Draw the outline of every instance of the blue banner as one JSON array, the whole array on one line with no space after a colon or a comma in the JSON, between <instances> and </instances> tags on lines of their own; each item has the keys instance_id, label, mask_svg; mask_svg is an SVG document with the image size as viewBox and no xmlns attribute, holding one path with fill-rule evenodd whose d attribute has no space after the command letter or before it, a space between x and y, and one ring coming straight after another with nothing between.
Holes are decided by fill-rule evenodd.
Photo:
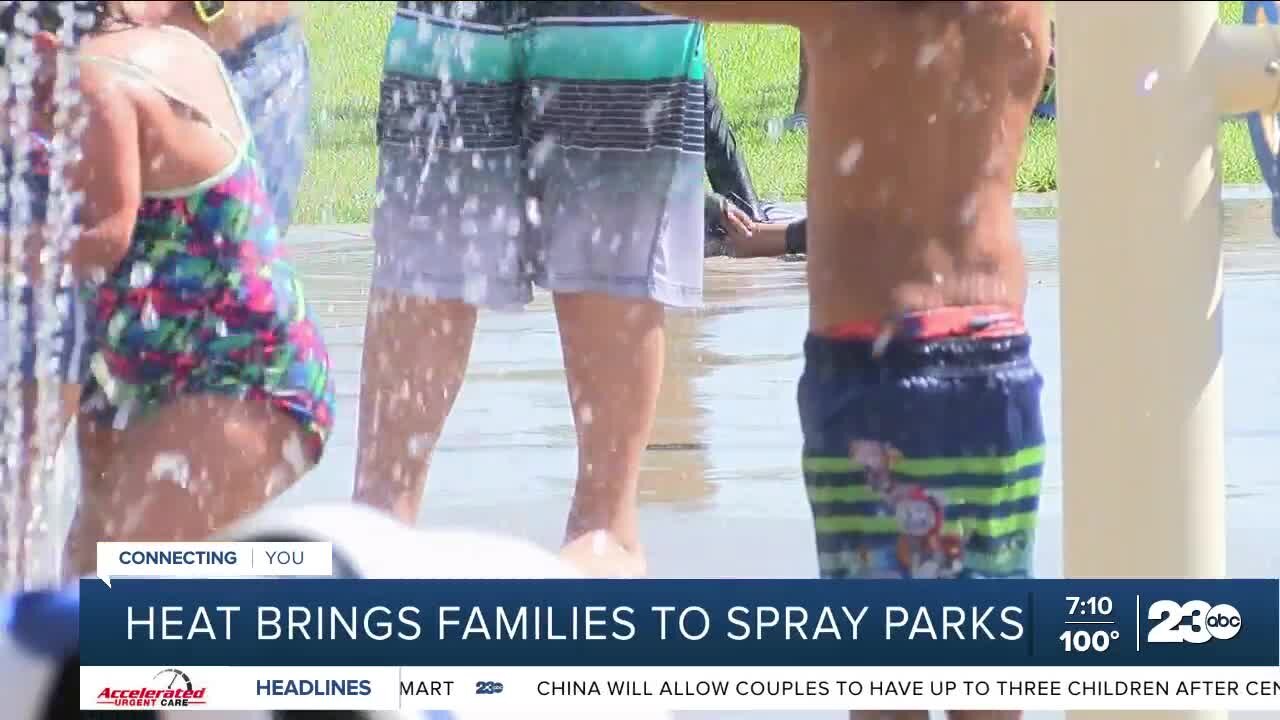
<instances>
[{"instance_id":1,"label":"blue banner","mask_svg":"<svg viewBox=\"0 0 1280 720\"><path fill-rule=\"evenodd\" d=\"M1271 666L1280 665L1280 580L1166 581L834 581L756 580L497 581L285 579L257 580L116 580L111 588L94 579L81 582L81 664L87 666L158 665L193 666Z\"/></svg>"}]
</instances>

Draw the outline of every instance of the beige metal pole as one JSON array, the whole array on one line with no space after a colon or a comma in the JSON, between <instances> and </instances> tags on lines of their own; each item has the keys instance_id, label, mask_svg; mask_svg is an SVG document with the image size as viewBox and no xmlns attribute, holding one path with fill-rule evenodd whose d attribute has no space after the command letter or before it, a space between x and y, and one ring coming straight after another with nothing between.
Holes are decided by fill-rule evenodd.
<instances>
[{"instance_id":1,"label":"beige metal pole","mask_svg":"<svg viewBox=\"0 0 1280 720\"><path fill-rule=\"evenodd\" d=\"M1065 568L1067 577L1221 577L1225 571L1225 504L1221 293L1220 176L1215 146L1219 121L1214 88L1215 64L1205 53L1217 20L1216 2L1062 2L1057 7L1063 403ZM1133 717L1225 720L1226 712L1140 713ZM1113 717L1114 713L1070 713L1072 719Z\"/></svg>"}]
</instances>

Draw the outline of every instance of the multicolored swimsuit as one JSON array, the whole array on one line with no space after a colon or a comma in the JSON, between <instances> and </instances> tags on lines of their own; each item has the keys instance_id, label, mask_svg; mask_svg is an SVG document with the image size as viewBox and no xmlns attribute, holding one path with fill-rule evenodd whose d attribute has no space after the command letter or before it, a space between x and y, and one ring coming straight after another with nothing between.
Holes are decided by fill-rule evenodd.
<instances>
[{"instance_id":1,"label":"multicolored swimsuit","mask_svg":"<svg viewBox=\"0 0 1280 720\"><path fill-rule=\"evenodd\" d=\"M265 401L301 423L313 459L317 461L332 427L334 396L328 355L294 269L283 257L275 213L261 181L249 125L220 60L218 65L246 139L240 142L143 68L116 58L86 55L85 60L113 68L152 87L214 128L237 152L224 171L192 187L144 193L128 252L106 280L87 289L91 330L96 342L91 378L85 389L83 411L118 428L180 395L209 393Z\"/></svg>"}]
</instances>

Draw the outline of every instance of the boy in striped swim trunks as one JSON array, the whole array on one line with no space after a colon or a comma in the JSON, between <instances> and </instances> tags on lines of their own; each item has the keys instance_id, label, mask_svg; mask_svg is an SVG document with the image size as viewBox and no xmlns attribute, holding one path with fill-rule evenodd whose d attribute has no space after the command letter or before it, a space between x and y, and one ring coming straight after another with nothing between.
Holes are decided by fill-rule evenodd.
<instances>
[{"instance_id":1,"label":"boy in striped swim trunks","mask_svg":"<svg viewBox=\"0 0 1280 720\"><path fill-rule=\"evenodd\" d=\"M650 13L633 2L601 2L401 2L388 39L378 121L380 166L373 232L376 248L363 363L359 454L355 498L414 522L418 514L429 457L463 379L478 308L519 308L530 302L534 284L553 293L579 446L578 482L565 540L571 543L601 530L639 559L636 500L639 464L652 425L663 364L663 308L699 306L702 289L704 137L703 37L698 23Z\"/></svg>"},{"instance_id":2,"label":"boy in striped swim trunks","mask_svg":"<svg viewBox=\"0 0 1280 720\"><path fill-rule=\"evenodd\" d=\"M1044 444L1040 402L1042 381L1029 356L1030 339L1022 322L1026 275L1011 204L1015 172L1032 107L1038 98L1050 46L1043 2L744 3L654 2L652 6L709 20L785 23L799 27L811 65L809 187L822 189L808 199L808 276L812 314L798 396L804 439L804 474L814 518L821 574L833 578L1006 578L1030 575Z\"/></svg>"}]
</instances>

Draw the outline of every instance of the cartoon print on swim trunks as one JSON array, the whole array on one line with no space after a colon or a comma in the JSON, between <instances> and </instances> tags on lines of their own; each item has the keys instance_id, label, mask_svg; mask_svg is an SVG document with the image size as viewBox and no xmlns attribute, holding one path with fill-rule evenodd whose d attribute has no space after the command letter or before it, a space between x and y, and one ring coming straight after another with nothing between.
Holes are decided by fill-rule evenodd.
<instances>
[{"instance_id":1,"label":"cartoon print on swim trunks","mask_svg":"<svg viewBox=\"0 0 1280 720\"><path fill-rule=\"evenodd\" d=\"M922 579L955 578L963 572L966 537L945 526L947 499L938 493L933 493L915 484L898 482L894 477L892 467L904 458L902 453L890 445L877 441L855 440L849 444L850 459L863 467L869 488L879 496L881 503L880 513L894 516L897 528L896 558L904 577Z\"/></svg>"}]
</instances>

